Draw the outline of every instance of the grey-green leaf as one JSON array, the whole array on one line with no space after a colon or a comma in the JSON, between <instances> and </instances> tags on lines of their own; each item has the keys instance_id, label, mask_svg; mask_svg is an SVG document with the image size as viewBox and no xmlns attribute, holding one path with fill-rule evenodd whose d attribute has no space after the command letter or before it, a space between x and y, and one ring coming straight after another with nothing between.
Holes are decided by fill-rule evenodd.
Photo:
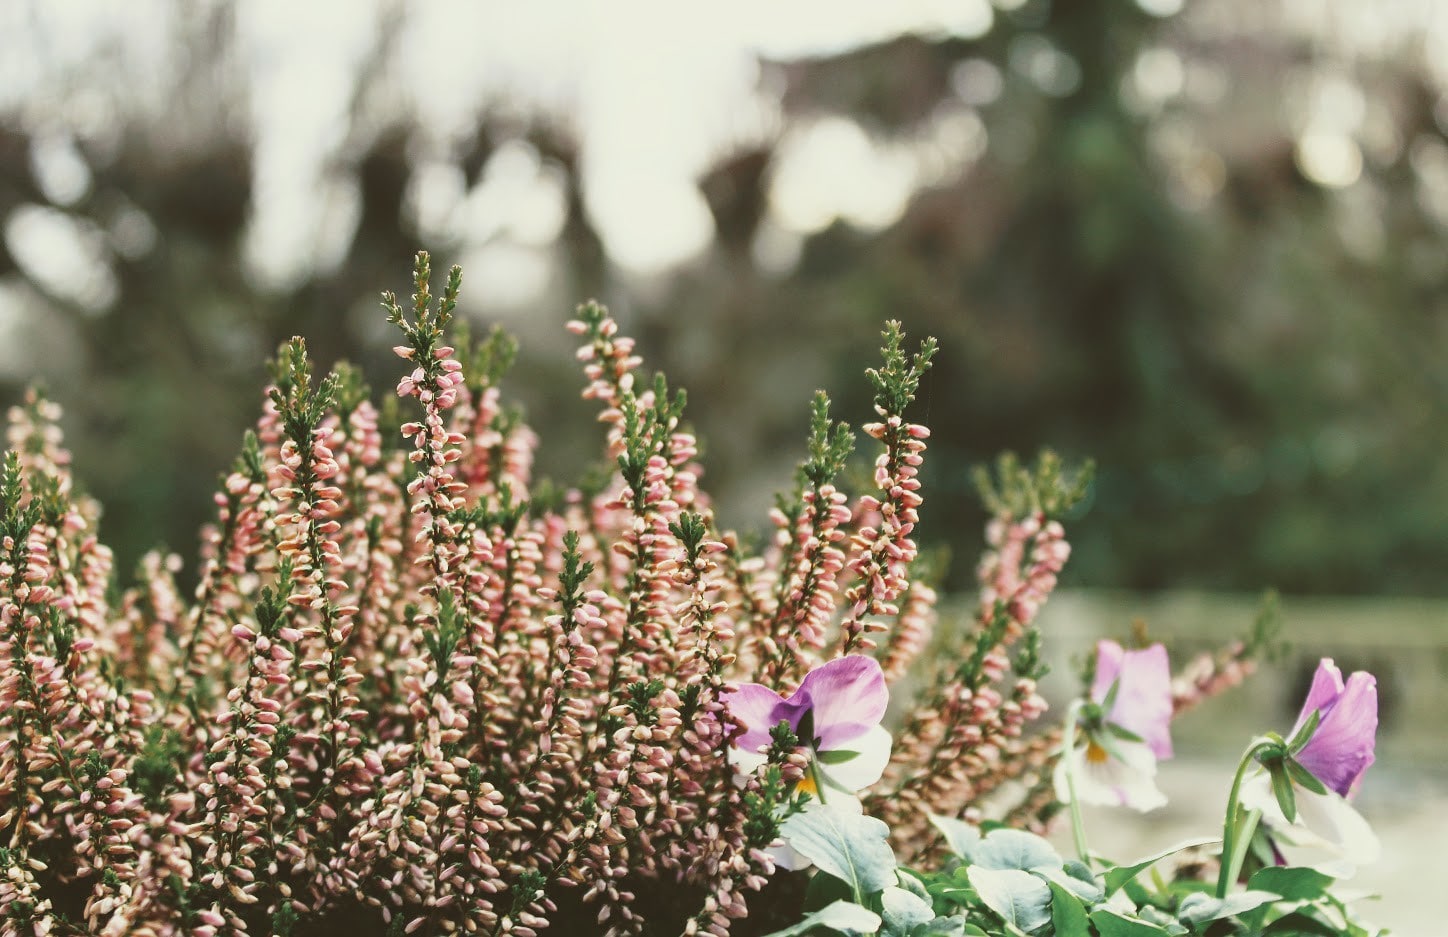
<instances>
[{"instance_id":1,"label":"grey-green leaf","mask_svg":"<svg viewBox=\"0 0 1448 937\"><path fill-rule=\"evenodd\" d=\"M1105 899L1105 892L1102 886L1082 863L1073 860L1066 863L1063 869L1034 869L1034 873L1061 887L1083 901L1093 904Z\"/></svg>"},{"instance_id":2,"label":"grey-green leaf","mask_svg":"<svg viewBox=\"0 0 1448 937\"><path fill-rule=\"evenodd\" d=\"M820 910L808 915L792 926L772 933L767 937L802 937L817 927L826 927L846 937L858 937L878 934L882 923L881 917L868 909L851 902L838 900Z\"/></svg>"},{"instance_id":3,"label":"grey-green leaf","mask_svg":"<svg viewBox=\"0 0 1448 937\"><path fill-rule=\"evenodd\" d=\"M930 902L903 888L891 886L885 889L881 895L884 933L901 937L910 937L915 927L929 923L935 918L934 909Z\"/></svg>"},{"instance_id":4,"label":"grey-green leaf","mask_svg":"<svg viewBox=\"0 0 1448 937\"><path fill-rule=\"evenodd\" d=\"M955 818L946 816L930 814L930 821L943 836L951 853L962 859L969 859L972 851L981 838L980 828Z\"/></svg>"},{"instance_id":5,"label":"grey-green leaf","mask_svg":"<svg viewBox=\"0 0 1448 937\"><path fill-rule=\"evenodd\" d=\"M1247 890L1219 899L1203 893L1190 894L1181 901L1177 911L1178 917L1184 922L1195 925L1240 914L1278 900L1280 896L1273 892Z\"/></svg>"},{"instance_id":6,"label":"grey-green leaf","mask_svg":"<svg viewBox=\"0 0 1448 937\"><path fill-rule=\"evenodd\" d=\"M1033 869L1062 868L1064 864L1057 852L1045 839L1025 831L1001 828L990 831L982 840L971 849L967 857L974 866L997 870L1015 870L1028 871Z\"/></svg>"},{"instance_id":7,"label":"grey-green leaf","mask_svg":"<svg viewBox=\"0 0 1448 937\"><path fill-rule=\"evenodd\" d=\"M898 876L898 883L900 887L926 901L932 900L930 894L924 883L917 877L902 870Z\"/></svg>"},{"instance_id":8,"label":"grey-green leaf","mask_svg":"<svg viewBox=\"0 0 1448 937\"><path fill-rule=\"evenodd\" d=\"M977 865L968 869L969 880L983 903L1007 923L1023 931L1032 931L1051 921L1051 890L1047 884L1028 872L1017 869L995 869Z\"/></svg>"},{"instance_id":9,"label":"grey-green leaf","mask_svg":"<svg viewBox=\"0 0 1448 937\"><path fill-rule=\"evenodd\" d=\"M888 827L884 822L871 817L821 805L813 807L791 817L782 824L781 833L792 847L824 871L849 885L858 903L896 883L896 859L887 841Z\"/></svg>"}]
</instances>

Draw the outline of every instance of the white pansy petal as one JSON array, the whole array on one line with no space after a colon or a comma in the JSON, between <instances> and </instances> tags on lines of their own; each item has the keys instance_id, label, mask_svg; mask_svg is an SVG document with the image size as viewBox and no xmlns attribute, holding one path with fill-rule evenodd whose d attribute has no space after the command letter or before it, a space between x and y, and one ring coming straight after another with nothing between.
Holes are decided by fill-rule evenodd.
<instances>
[{"instance_id":1,"label":"white pansy petal","mask_svg":"<svg viewBox=\"0 0 1448 937\"><path fill-rule=\"evenodd\" d=\"M810 868L813 862L789 845L786 841L781 840L765 849L766 853L772 857L777 869L787 871L796 871Z\"/></svg>"},{"instance_id":2,"label":"white pansy petal","mask_svg":"<svg viewBox=\"0 0 1448 937\"><path fill-rule=\"evenodd\" d=\"M1067 754L1074 777L1077 796L1082 803L1109 806L1126 806L1144 812L1163 806L1167 800L1155 783L1156 761L1151 749L1144 743L1113 740L1113 751L1108 753L1093 744L1077 748ZM1066 759L1061 759L1054 777L1058 800L1069 801L1069 791L1065 775Z\"/></svg>"},{"instance_id":3,"label":"white pansy petal","mask_svg":"<svg viewBox=\"0 0 1448 937\"><path fill-rule=\"evenodd\" d=\"M827 783L822 793L824 799L820 802L825 806L845 812L855 814L863 814L863 807L862 802L856 793Z\"/></svg>"},{"instance_id":4,"label":"white pansy petal","mask_svg":"<svg viewBox=\"0 0 1448 937\"><path fill-rule=\"evenodd\" d=\"M889 761L893 739L890 733L882 727L876 725L863 735L851 740L844 748L859 753L854 757L836 764L824 764L817 761L817 767L829 786L853 792L868 788L880 779Z\"/></svg>"},{"instance_id":5,"label":"white pansy petal","mask_svg":"<svg viewBox=\"0 0 1448 937\"><path fill-rule=\"evenodd\" d=\"M1381 857L1381 844L1368 822L1345 799L1331 792L1324 795L1298 789L1297 803L1301 821L1310 828L1320 830L1322 834L1337 843L1347 857L1359 865L1371 863Z\"/></svg>"},{"instance_id":6,"label":"white pansy petal","mask_svg":"<svg viewBox=\"0 0 1448 937\"><path fill-rule=\"evenodd\" d=\"M737 747L732 747L728 750L727 757L728 763L734 768L738 776L748 776L753 774L768 760L766 754L749 752Z\"/></svg>"},{"instance_id":7,"label":"white pansy petal","mask_svg":"<svg viewBox=\"0 0 1448 937\"><path fill-rule=\"evenodd\" d=\"M1258 770L1243 781L1239 789L1239 803L1243 808L1259 810L1267 822L1275 827L1281 828L1287 825L1275 798L1268 775L1264 770Z\"/></svg>"},{"instance_id":8,"label":"white pansy petal","mask_svg":"<svg viewBox=\"0 0 1448 937\"><path fill-rule=\"evenodd\" d=\"M1367 821L1337 793L1317 794L1299 787L1294 790L1298 816L1296 823L1288 823L1276 801L1267 772L1261 771L1243 783L1240 796L1243 807L1259 809L1274 843L1290 865L1307 866L1340 879L1354 875L1358 866L1376 861L1381 855L1381 846Z\"/></svg>"}]
</instances>

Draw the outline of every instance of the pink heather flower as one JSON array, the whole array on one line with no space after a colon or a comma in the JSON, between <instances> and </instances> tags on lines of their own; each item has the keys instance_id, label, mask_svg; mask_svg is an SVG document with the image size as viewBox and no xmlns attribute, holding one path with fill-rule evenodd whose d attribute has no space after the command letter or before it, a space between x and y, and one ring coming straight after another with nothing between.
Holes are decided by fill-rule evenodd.
<instances>
[{"instance_id":1,"label":"pink heather flower","mask_svg":"<svg viewBox=\"0 0 1448 937\"><path fill-rule=\"evenodd\" d=\"M1345 681L1332 659L1321 660L1292 734L1296 736L1316 711L1320 719L1309 741L1293 757L1328 789L1322 794L1296 784L1294 794L1298 817L1289 824L1272 789L1269 774L1264 770L1245 781L1240 799L1244 806L1261 810L1263 826L1279 864L1308 865L1335 877L1351 877L1359 865L1376 861L1382 849L1368 822L1346 801L1355 793L1365 771L1374 761L1378 713L1375 677L1365 672L1355 672Z\"/></svg>"},{"instance_id":2,"label":"pink heather flower","mask_svg":"<svg viewBox=\"0 0 1448 937\"><path fill-rule=\"evenodd\" d=\"M764 762L772 728L784 721L798 737L801 750L809 756L810 767L797 788L824 802L859 809L855 793L878 781L890 757L891 735L880 724L888 704L888 692L881 668L873 658L855 655L834 659L810 671L793 693L786 697L761 684L741 684L723 696L730 715L744 730L734 741L729 760L742 772L751 773Z\"/></svg>"},{"instance_id":3,"label":"pink heather flower","mask_svg":"<svg viewBox=\"0 0 1448 937\"><path fill-rule=\"evenodd\" d=\"M1155 783L1157 761L1173 756L1169 727L1173 709L1170 670L1166 650L1159 642L1145 649L1129 651L1114 641L1104 640L1097 645L1096 670L1090 696L1092 705L1086 706L1079 727L1079 742L1058 762L1054 778L1057 799L1066 802L1072 797L1066 771L1071 771L1080 802L1110 806L1128 806L1143 812L1165 805L1166 799Z\"/></svg>"}]
</instances>

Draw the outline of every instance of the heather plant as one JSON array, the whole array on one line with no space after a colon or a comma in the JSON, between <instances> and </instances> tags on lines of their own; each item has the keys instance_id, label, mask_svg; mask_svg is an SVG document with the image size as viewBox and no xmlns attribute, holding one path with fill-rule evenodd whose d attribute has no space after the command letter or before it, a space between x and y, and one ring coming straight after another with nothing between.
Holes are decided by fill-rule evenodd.
<instances>
[{"instance_id":1,"label":"heather plant","mask_svg":"<svg viewBox=\"0 0 1448 937\"><path fill-rule=\"evenodd\" d=\"M477 340L451 322L461 283L455 267L435 296L428 255L418 254L410 303L384 296L405 372L381 408L350 366L318 378L300 338L280 349L257 423L220 486L189 600L177 583L181 560L158 552L145 558L132 587L120 589L98 532L99 506L77 487L57 427L58 407L35 393L11 413L0 497L0 935L575 934L881 933L907 935L1220 933L1247 912L1242 894L1302 902L1299 919L1330 900L1319 880L1273 864L1280 847L1301 842L1298 805L1339 807L1362 773L1362 680L1324 681L1289 740L1269 734L1253 744L1234 783L1215 905L1152 895L1089 853L1076 805L1085 797L1143 806L1170 715L1240 681L1270 638L1269 626L1169 677L1164 651L1102 645L1087 694L1058 728L1042 725L1040 611L1070 553L1059 518L1081 494L1086 478L1048 455L1029 468L1007 457L981 486L991 512L978 606L966 627L935 637L936 600L914 542L928 429L905 418L936 348L930 340L911 352L897 323L886 326L881 365L869 371L876 417L860 428L877 450L861 493L843 491L856 439L819 393L810 411L806 458L758 539L718 529L678 390L642 376L632 343L599 305L578 310L585 398L598 402L604 437L601 470L569 488L532 477L537 437L499 393L516 348L499 332ZM1067 863L1035 837L1067 804L1081 854ZM1248 874L1251 891L1228 894Z\"/></svg>"}]
</instances>

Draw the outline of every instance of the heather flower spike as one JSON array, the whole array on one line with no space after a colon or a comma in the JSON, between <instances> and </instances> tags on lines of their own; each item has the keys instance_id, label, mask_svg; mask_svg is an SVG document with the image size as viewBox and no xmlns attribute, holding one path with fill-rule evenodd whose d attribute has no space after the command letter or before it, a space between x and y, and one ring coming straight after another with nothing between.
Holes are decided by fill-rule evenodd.
<instances>
[{"instance_id":1,"label":"heather flower spike","mask_svg":"<svg viewBox=\"0 0 1448 937\"><path fill-rule=\"evenodd\" d=\"M1261 851L1277 864L1308 864L1337 877L1351 876L1359 865L1377 860L1381 845L1365 819L1346 802L1356 791L1367 768L1374 762L1378 719L1375 677L1365 672L1355 672L1345 680L1331 658L1321 660L1289 742L1279 744L1271 737L1256 756L1264 770L1244 780L1239 801L1246 809L1260 811L1265 844Z\"/></svg>"},{"instance_id":2,"label":"heather flower spike","mask_svg":"<svg viewBox=\"0 0 1448 937\"><path fill-rule=\"evenodd\" d=\"M1160 643L1141 650L1126 650L1114 641L1100 641L1097 648L1096 669L1089 702L1079 708L1075 741L1058 762L1055 774L1056 795L1059 800L1111 806L1127 806L1145 812L1164 805L1167 800L1155 784L1157 761L1173 756L1169 728L1172 711L1171 680L1166 650Z\"/></svg>"},{"instance_id":3,"label":"heather flower spike","mask_svg":"<svg viewBox=\"0 0 1448 937\"><path fill-rule=\"evenodd\" d=\"M582 339L583 396L600 404L605 470L563 490L532 477L535 436L498 387L515 348L501 335L480 344L450 324L462 283L455 267L435 294L429 257L417 255L410 299L383 299L399 337L396 393L375 405L356 371L316 374L300 340L284 347L253 432L215 497L214 522L204 531L194 601L177 589L178 559L152 554L131 588L117 592L111 554L97 535L99 505L75 492L55 405L32 393L9 414L0 486L0 936L152 934L162 937L333 932L494 935L675 933L723 937L747 914L775 919L794 889L761 891L776 868L802 862L779 831L840 829L845 859L867 858L888 888L849 921L892 919L891 932L930 922L931 903L907 890L876 820L844 815L870 787L869 811L907 858L936 850L935 814L979 824L987 808L1009 825L1038 831L1056 809L1048 768L1061 736L1027 730L1045 710L1037 617L1070 553L1059 515L1083 494L1084 479L1047 454L1031 469L1005 458L985 496L992 515L972 632L953 667L939 667L893 738L881 727L888 690L927 646L935 600L914 542L928 429L907 417L935 344L908 356L898 324L886 328L882 367L872 372L876 419L859 428L877 461L865 493L836 488L852 439L818 396L801 483L775 514L775 536L760 548L716 525L680 392L644 375L633 342L600 305L585 304L568 328ZM1103 645L1096 687L1068 723L1073 758L1153 762L1169 753L1163 654ZM1294 758L1281 763L1335 797L1366 768L1357 677L1315 688L1298 745L1267 740ZM1216 669L1195 683L1197 699L1224 686ZM803 672L831 646L840 658ZM809 851L826 872L830 849Z\"/></svg>"},{"instance_id":4,"label":"heather flower spike","mask_svg":"<svg viewBox=\"0 0 1448 937\"><path fill-rule=\"evenodd\" d=\"M764 751L771 743L771 730L782 722L790 726L810 764L796 787L796 793L804 793L829 806L842 805L859 812L859 800L854 794L878 781L890 757L891 735L879 725L888 704L888 692L880 666L873 658L852 655L830 661L810 671L792 694L785 696L761 684L745 683L726 693L724 700L729 713L744 730L735 738L729 759L741 773L750 774L766 761Z\"/></svg>"}]
</instances>

